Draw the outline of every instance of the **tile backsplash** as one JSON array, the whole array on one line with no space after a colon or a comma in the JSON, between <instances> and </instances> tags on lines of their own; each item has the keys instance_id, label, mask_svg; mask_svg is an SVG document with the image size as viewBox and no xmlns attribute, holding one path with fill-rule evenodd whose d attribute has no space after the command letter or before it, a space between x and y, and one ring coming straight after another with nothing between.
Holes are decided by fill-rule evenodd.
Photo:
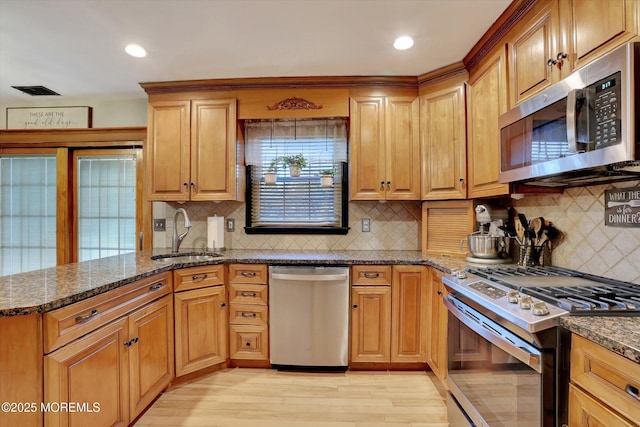
<instances>
[{"instance_id":1,"label":"tile backsplash","mask_svg":"<svg viewBox=\"0 0 640 427\"><path fill-rule=\"evenodd\" d=\"M166 232L154 232L154 247L170 249L173 226L173 216L178 206L186 209L193 223L193 227L182 244L182 248L201 248L206 246L207 226L207 217L216 215L235 219L235 232L225 232L225 248L230 249L385 250L420 250L421 232L421 202L349 202L349 222L351 229L347 235L248 235L244 233L246 204L238 202L189 202L185 204L154 202L154 218L166 218ZM564 236L562 242L552 251L552 264L564 267L632 282L640 283L640 228L625 228L604 226L604 190L611 188L626 188L640 185L640 180L631 182L566 189L562 194L531 196L512 202L517 211L523 213L529 218L541 216L552 221ZM361 232L361 218L369 218L371 222L371 232Z\"/></svg>"},{"instance_id":2,"label":"tile backsplash","mask_svg":"<svg viewBox=\"0 0 640 427\"><path fill-rule=\"evenodd\" d=\"M173 230L173 217L176 209L182 207L187 211L193 224L192 228L180 246L184 248L201 248L207 244L207 217L216 215L235 219L235 232L225 232L225 248L230 249L345 250L420 250L421 230L421 202L349 202L349 219L350 229L348 235L248 235L244 232L246 204L238 202L189 202L185 204L154 202L154 218L166 218L166 232L154 232L154 247L170 247ZM361 232L361 221L364 217L371 220L371 232ZM179 232L183 229L179 218Z\"/></svg>"},{"instance_id":3,"label":"tile backsplash","mask_svg":"<svg viewBox=\"0 0 640 427\"><path fill-rule=\"evenodd\" d=\"M640 181L631 181L622 183L573 188L567 189L561 194L538 196L528 196L513 203L517 211L525 214L529 219L540 216L552 221L557 228L562 231L564 238L552 252L552 264L593 274L632 282L640 284L640 228L604 226L605 209L604 190L609 189L634 187L640 185Z\"/></svg>"}]
</instances>

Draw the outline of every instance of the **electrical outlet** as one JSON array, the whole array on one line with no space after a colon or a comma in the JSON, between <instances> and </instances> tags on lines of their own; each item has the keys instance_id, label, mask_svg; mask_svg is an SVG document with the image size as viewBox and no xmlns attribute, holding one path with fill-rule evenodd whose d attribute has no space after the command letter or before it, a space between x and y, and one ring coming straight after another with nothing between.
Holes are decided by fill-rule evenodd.
<instances>
[{"instance_id":1,"label":"electrical outlet","mask_svg":"<svg viewBox=\"0 0 640 427\"><path fill-rule=\"evenodd\" d=\"M163 219L154 219L153 222L153 231L166 231L166 219L162 218Z\"/></svg>"},{"instance_id":2,"label":"electrical outlet","mask_svg":"<svg viewBox=\"0 0 640 427\"><path fill-rule=\"evenodd\" d=\"M234 232L235 230L235 220L232 218L227 218L226 221L226 231L229 232Z\"/></svg>"},{"instance_id":3,"label":"electrical outlet","mask_svg":"<svg viewBox=\"0 0 640 427\"><path fill-rule=\"evenodd\" d=\"M362 232L370 232L370 219L368 218L363 218L362 221Z\"/></svg>"}]
</instances>

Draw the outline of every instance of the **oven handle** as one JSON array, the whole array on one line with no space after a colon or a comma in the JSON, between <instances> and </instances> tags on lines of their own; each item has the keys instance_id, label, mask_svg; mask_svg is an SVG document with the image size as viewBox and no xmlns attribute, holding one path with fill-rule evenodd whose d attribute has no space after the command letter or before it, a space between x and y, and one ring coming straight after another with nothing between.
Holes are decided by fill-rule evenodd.
<instances>
[{"instance_id":1,"label":"oven handle","mask_svg":"<svg viewBox=\"0 0 640 427\"><path fill-rule=\"evenodd\" d=\"M489 322L493 323L488 319L476 312L477 319L475 319L468 314L463 312L450 301L451 295L443 300L449 311L468 327L490 342L527 365L540 374L542 371L540 352L534 353L530 351L525 347L514 345L496 333L494 329L489 327Z\"/></svg>"}]
</instances>

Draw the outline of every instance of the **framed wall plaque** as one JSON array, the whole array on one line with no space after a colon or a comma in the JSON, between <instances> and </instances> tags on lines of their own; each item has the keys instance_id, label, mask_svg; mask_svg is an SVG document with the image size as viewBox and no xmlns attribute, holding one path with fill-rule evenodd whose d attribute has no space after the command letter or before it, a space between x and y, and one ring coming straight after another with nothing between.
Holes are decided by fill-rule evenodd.
<instances>
[{"instance_id":1,"label":"framed wall plaque","mask_svg":"<svg viewBox=\"0 0 640 427\"><path fill-rule=\"evenodd\" d=\"M629 188L605 190L605 226L622 227L640 227L640 187L631 187Z\"/></svg>"},{"instance_id":2,"label":"framed wall plaque","mask_svg":"<svg viewBox=\"0 0 640 427\"><path fill-rule=\"evenodd\" d=\"M71 107L7 107L6 112L6 125L7 129L66 129L92 128L92 107L82 106L73 106Z\"/></svg>"}]
</instances>

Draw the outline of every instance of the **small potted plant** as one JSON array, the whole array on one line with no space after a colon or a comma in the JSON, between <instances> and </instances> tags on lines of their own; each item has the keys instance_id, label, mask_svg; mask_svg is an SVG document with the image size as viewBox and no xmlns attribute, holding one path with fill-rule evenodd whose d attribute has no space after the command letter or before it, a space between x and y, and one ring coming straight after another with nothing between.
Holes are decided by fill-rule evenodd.
<instances>
[{"instance_id":1,"label":"small potted plant","mask_svg":"<svg viewBox=\"0 0 640 427\"><path fill-rule=\"evenodd\" d=\"M280 162L280 158L274 158L271 162L268 169L264 174L265 182L266 185L272 185L276 184L277 177L276 172L277 167L279 162Z\"/></svg>"},{"instance_id":2,"label":"small potted plant","mask_svg":"<svg viewBox=\"0 0 640 427\"><path fill-rule=\"evenodd\" d=\"M290 177L296 177L300 176L300 170L307 166L307 161L304 157L302 153L288 156L284 156L280 159L285 166L289 166L290 172Z\"/></svg>"},{"instance_id":3,"label":"small potted plant","mask_svg":"<svg viewBox=\"0 0 640 427\"><path fill-rule=\"evenodd\" d=\"M321 186L324 187L330 187L333 185L333 181L335 173L335 169L326 169L321 171L320 170Z\"/></svg>"}]
</instances>

